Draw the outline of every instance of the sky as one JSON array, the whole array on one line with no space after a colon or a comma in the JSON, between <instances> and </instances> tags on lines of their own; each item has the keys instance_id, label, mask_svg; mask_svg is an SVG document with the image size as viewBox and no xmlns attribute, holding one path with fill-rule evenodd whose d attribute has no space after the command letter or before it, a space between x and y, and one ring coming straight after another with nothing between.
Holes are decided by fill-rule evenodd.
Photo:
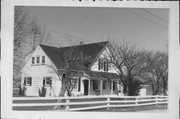
<instances>
[{"instance_id":1,"label":"sky","mask_svg":"<svg viewBox=\"0 0 180 119\"><path fill-rule=\"evenodd\" d=\"M109 40L113 42L120 43L125 42L129 44L135 44L139 48L143 48L145 49L158 51L167 50L168 44L168 9L158 9L150 8L152 9L128 8L94 8L88 7L90 8L76 7L56 7L34 6L28 6L24 7L29 13L32 17L36 17L41 25L46 29L46 39L44 44L55 46L58 44L62 46L77 45L80 41L84 41L85 44L90 43L105 41Z\"/></svg>"}]
</instances>

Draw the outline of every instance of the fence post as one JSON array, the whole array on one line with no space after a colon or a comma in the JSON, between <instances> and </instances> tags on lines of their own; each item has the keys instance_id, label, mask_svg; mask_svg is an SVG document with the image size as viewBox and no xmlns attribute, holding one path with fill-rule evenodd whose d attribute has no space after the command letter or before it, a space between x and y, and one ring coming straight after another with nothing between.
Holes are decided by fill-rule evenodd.
<instances>
[{"instance_id":1,"label":"fence post","mask_svg":"<svg viewBox=\"0 0 180 119\"><path fill-rule=\"evenodd\" d=\"M158 104L158 95L156 95L155 99L157 100L155 102L157 106Z\"/></svg>"},{"instance_id":2,"label":"fence post","mask_svg":"<svg viewBox=\"0 0 180 119\"><path fill-rule=\"evenodd\" d=\"M66 111L70 110L69 109L69 105L70 101L68 97L66 99Z\"/></svg>"},{"instance_id":3,"label":"fence post","mask_svg":"<svg viewBox=\"0 0 180 119\"><path fill-rule=\"evenodd\" d=\"M110 97L107 97L107 109L111 108L110 107Z\"/></svg>"},{"instance_id":4,"label":"fence post","mask_svg":"<svg viewBox=\"0 0 180 119\"><path fill-rule=\"evenodd\" d=\"M135 106L139 105L138 104L138 97L136 97Z\"/></svg>"}]
</instances>

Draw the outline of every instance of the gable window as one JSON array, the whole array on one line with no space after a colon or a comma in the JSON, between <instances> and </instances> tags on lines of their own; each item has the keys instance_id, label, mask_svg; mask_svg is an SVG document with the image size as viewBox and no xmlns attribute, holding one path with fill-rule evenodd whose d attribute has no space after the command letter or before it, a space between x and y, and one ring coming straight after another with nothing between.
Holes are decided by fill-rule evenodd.
<instances>
[{"instance_id":1,"label":"gable window","mask_svg":"<svg viewBox=\"0 0 180 119\"><path fill-rule=\"evenodd\" d=\"M32 84L32 77L24 77L24 85L27 86L31 86Z\"/></svg>"},{"instance_id":2,"label":"gable window","mask_svg":"<svg viewBox=\"0 0 180 119\"><path fill-rule=\"evenodd\" d=\"M110 71L109 70L109 60L107 59L100 59L99 57L98 64L98 70Z\"/></svg>"},{"instance_id":3,"label":"gable window","mask_svg":"<svg viewBox=\"0 0 180 119\"><path fill-rule=\"evenodd\" d=\"M36 58L36 63L39 64L40 62L40 57L38 55Z\"/></svg>"},{"instance_id":4,"label":"gable window","mask_svg":"<svg viewBox=\"0 0 180 119\"><path fill-rule=\"evenodd\" d=\"M42 56L42 64L45 64L45 56Z\"/></svg>"},{"instance_id":5,"label":"gable window","mask_svg":"<svg viewBox=\"0 0 180 119\"><path fill-rule=\"evenodd\" d=\"M43 86L51 86L52 84L52 77L43 77Z\"/></svg>"},{"instance_id":6,"label":"gable window","mask_svg":"<svg viewBox=\"0 0 180 119\"><path fill-rule=\"evenodd\" d=\"M106 89L106 81L104 79L103 84L103 89Z\"/></svg>"},{"instance_id":7,"label":"gable window","mask_svg":"<svg viewBox=\"0 0 180 119\"><path fill-rule=\"evenodd\" d=\"M109 61L110 60L106 59L104 61L104 71L109 71Z\"/></svg>"},{"instance_id":8,"label":"gable window","mask_svg":"<svg viewBox=\"0 0 180 119\"><path fill-rule=\"evenodd\" d=\"M93 80L93 90L99 89L98 88L98 81L97 80Z\"/></svg>"},{"instance_id":9,"label":"gable window","mask_svg":"<svg viewBox=\"0 0 180 119\"><path fill-rule=\"evenodd\" d=\"M98 63L98 70L104 69L103 68L103 60L99 58Z\"/></svg>"},{"instance_id":10,"label":"gable window","mask_svg":"<svg viewBox=\"0 0 180 119\"><path fill-rule=\"evenodd\" d=\"M35 64L35 57L32 57L32 64Z\"/></svg>"}]
</instances>

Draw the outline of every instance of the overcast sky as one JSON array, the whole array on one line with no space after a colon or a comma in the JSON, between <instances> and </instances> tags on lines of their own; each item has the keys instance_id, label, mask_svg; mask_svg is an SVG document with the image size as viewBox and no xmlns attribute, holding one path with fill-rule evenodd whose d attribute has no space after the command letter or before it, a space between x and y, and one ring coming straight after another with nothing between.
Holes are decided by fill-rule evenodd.
<instances>
[{"instance_id":1,"label":"overcast sky","mask_svg":"<svg viewBox=\"0 0 180 119\"><path fill-rule=\"evenodd\" d=\"M153 50L167 50L168 42L168 9L141 9L119 8L81 8L59 7L25 7L25 9L29 11L30 15L37 18L42 25L47 28L47 33L51 33L51 41L45 44L53 45L57 45L57 42L63 46L78 44L80 41L84 41L85 44L88 43L103 41L107 41L107 40L119 42L126 41L131 44L136 44L139 48L143 48Z\"/></svg>"}]
</instances>

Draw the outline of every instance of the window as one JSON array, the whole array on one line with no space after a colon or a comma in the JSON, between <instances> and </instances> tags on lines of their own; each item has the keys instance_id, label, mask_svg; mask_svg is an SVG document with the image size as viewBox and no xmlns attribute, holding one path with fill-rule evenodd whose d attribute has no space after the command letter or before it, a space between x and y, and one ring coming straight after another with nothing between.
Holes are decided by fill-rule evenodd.
<instances>
[{"instance_id":1,"label":"window","mask_svg":"<svg viewBox=\"0 0 180 119\"><path fill-rule=\"evenodd\" d=\"M100 59L99 57L98 64L98 69L100 70L104 69L102 70L107 71L109 70L109 60L107 59Z\"/></svg>"},{"instance_id":2,"label":"window","mask_svg":"<svg viewBox=\"0 0 180 119\"><path fill-rule=\"evenodd\" d=\"M77 79L73 78L71 80L71 85L73 89L77 89Z\"/></svg>"},{"instance_id":3,"label":"window","mask_svg":"<svg viewBox=\"0 0 180 119\"><path fill-rule=\"evenodd\" d=\"M36 58L36 62L38 65L40 61L40 57L38 55Z\"/></svg>"},{"instance_id":4,"label":"window","mask_svg":"<svg viewBox=\"0 0 180 119\"><path fill-rule=\"evenodd\" d=\"M113 82L113 91L115 91L116 84L117 83Z\"/></svg>"},{"instance_id":5,"label":"window","mask_svg":"<svg viewBox=\"0 0 180 119\"><path fill-rule=\"evenodd\" d=\"M103 68L103 60L99 58L98 63L98 70L104 69Z\"/></svg>"},{"instance_id":6,"label":"window","mask_svg":"<svg viewBox=\"0 0 180 119\"><path fill-rule=\"evenodd\" d=\"M43 86L51 86L52 84L52 78L50 77L43 77Z\"/></svg>"},{"instance_id":7,"label":"window","mask_svg":"<svg viewBox=\"0 0 180 119\"><path fill-rule=\"evenodd\" d=\"M97 80L93 80L93 90L99 89L98 88L98 81Z\"/></svg>"},{"instance_id":8,"label":"window","mask_svg":"<svg viewBox=\"0 0 180 119\"><path fill-rule=\"evenodd\" d=\"M46 63L45 62L45 56L42 56L42 64Z\"/></svg>"},{"instance_id":9,"label":"window","mask_svg":"<svg viewBox=\"0 0 180 119\"><path fill-rule=\"evenodd\" d=\"M106 81L104 79L103 84L103 89L106 89Z\"/></svg>"},{"instance_id":10,"label":"window","mask_svg":"<svg viewBox=\"0 0 180 119\"><path fill-rule=\"evenodd\" d=\"M24 85L27 86L31 86L32 84L32 77L24 77Z\"/></svg>"},{"instance_id":11,"label":"window","mask_svg":"<svg viewBox=\"0 0 180 119\"><path fill-rule=\"evenodd\" d=\"M109 69L109 61L110 60L106 59L104 61L104 71L108 71Z\"/></svg>"},{"instance_id":12,"label":"window","mask_svg":"<svg viewBox=\"0 0 180 119\"><path fill-rule=\"evenodd\" d=\"M32 57L32 64L35 64L35 57Z\"/></svg>"}]
</instances>

